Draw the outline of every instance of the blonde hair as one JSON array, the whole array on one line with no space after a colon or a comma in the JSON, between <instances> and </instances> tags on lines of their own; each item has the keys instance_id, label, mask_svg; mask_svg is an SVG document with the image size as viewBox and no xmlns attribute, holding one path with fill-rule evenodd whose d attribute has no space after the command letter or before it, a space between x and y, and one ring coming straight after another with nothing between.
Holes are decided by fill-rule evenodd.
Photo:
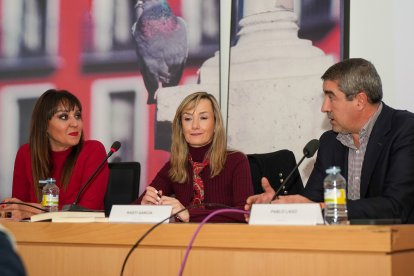
<instances>
[{"instance_id":1,"label":"blonde hair","mask_svg":"<svg viewBox=\"0 0 414 276\"><path fill-rule=\"evenodd\" d=\"M186 97L181 103L177 109L172 125L172 139L170 163L171 167L169 171L169 175L172 181L180 183L185 183L188 179L187 169L189 165L188 158L189 151L187 142L184 137L182 125L182 117L184 110L192 109L196 108L199 103L202 99L206 99L210 101L212 106L215 122L214 132L211 146L206 155L206 157L209 161L209 165L211 172L211 177L217 176L223 169L226 160L227 150L227 141L221 111L218 103L214 96L206 92L196 92Z\"/></svg>"}]
</instances>

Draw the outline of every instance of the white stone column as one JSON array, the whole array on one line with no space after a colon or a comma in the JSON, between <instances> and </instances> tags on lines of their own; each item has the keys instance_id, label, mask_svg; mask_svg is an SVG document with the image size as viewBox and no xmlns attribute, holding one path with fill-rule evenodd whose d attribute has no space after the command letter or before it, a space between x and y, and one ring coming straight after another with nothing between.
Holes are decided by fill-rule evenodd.
<instances>
[{"instance_id":1,"label":"white stone column","mask_svg":"<svg viewBox=\"0 0 414 276\"><path fill-rule=\"evenodd\" d=\"M292 0L246 0L244 6L244 18L240 20L239 42L230 50L230 76L228 110L228 133L229 145L246 153L262 153L285 149L292 150L295 154L297 161L303 156L303 148L308 141L319 137L323 131L330 128L324 114L320 112L323 97L321 76L328 67L333 64L333 58L324 54L322 50L313 46L311 41L298 38L297 34L298 28ZM212 58L206 61L200 69L200 75L201 87L213 88L219 81L217 75L218 53ZM161 110L169 104L165 103L164 92L159 90L158 107L159 118L167 119L166 112ZM315 158L311 160L306 160L302 166L301 173L304 182L308 179ZM184 91L193 91L194 87L182 87L177 89ZM175 96L169 89L170 98ZM171 118L172 110L167 116Z\"/></svg>"},{"instance_id":2,"label":"white stone column","mask_svg":"<svg viewBox=\"0 0 414 276\"><path fill-rule=\"evenodd\" d=\"M229 145L248 153L262 153L285 149L292 150L295 154L297 161L303 156L303 148L309 140L319 137L323 131L330 128L324 114L320 112L323 97L321 76L328 67L333 64L333 58L324 54L322 50L313 46L311 41L298 38L297 34L298 28L296 15L293 11L293 1L289 0L277 1L261 0L245 1L244 18L240 20L239 24L241 28L238 34L239 38L237 43L230 51L230 72L228 122ZM304 162L301 172L302 177L305 183L314 164L314 158ZM208 83L216 80L207 78L214 75L209 72L209 67L200 69L200 79ZM210 61L206 65L213 64L217 61Z\"/></svg>"}]
</instances>

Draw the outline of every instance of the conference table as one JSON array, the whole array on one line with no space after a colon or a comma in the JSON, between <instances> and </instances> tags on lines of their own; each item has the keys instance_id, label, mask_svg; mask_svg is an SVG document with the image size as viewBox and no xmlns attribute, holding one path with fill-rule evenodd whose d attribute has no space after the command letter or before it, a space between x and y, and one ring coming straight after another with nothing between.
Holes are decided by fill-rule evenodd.
<instances>
[{"instance_id":1,"label":"conference table","mask_svg":"<svg viewBox=\"0 0 414 276\"><path fill-rule=\"evenodd\" d=\"M211 224L203 225L195 239L188 256L183 275L310 275L314 276L369 275L383 276L414 275L414 225L384 225L302 226L264 226L241 224ZM87 223L16 222L8 221L0 222L15 235L18 249L29 275L120 275L122 265L128 252L137 241L153 225L147 224L105 223L101 222ZM178 275L189 243L197 230L198 224L187 223L161 224L143 240L130 256L125 268L124 275Z\"/></svg>"}]
</instances>

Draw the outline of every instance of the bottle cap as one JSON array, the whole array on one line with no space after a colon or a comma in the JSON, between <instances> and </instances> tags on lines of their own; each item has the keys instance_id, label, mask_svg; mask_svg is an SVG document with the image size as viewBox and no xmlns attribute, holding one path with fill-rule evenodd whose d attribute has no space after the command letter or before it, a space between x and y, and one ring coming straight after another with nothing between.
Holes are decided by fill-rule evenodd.
<instances>
[{"instance_id":1,"label":"bottle cap","mask_svg":"<svg viewBox=\"0 0 414 276\"><path fill-rule=\"evenodd\" d=\"M327 175L328 174L336 174L341 172L341 170L339 166L333 166L329 168L326 170Z\"/></svg>"},{"instance_id":2,"label":"bottle cap","mask_svg":"<svg viewBox=\"0 0 414 276\"><path fill-rule=\"evenodd\" d=\"M56 180L53 178L47 178L46 182L49 183L56 183Z\"/></svg>"}]
</instances>

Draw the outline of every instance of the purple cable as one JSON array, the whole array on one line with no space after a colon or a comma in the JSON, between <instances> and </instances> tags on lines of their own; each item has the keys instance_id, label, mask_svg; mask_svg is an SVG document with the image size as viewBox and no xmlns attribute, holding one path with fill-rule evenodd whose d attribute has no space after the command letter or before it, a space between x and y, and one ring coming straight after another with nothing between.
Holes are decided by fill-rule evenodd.
<instances>
[{"instance_id":1,"label":"purple cable","mask_svg":"<svg viewBox=\"0 0 414 276\"><path fill-rule=\"evenodd\" d=\"M182 276L186 263L190 250L195 239L201 229L202 226L212 217L218 214L223 213L234 213L249 214L249 212L247 211L236 209L220 209L211 213L205 218L200 223L195 232L187 247L178 276Z\"/></svg>"}]
</instances>

